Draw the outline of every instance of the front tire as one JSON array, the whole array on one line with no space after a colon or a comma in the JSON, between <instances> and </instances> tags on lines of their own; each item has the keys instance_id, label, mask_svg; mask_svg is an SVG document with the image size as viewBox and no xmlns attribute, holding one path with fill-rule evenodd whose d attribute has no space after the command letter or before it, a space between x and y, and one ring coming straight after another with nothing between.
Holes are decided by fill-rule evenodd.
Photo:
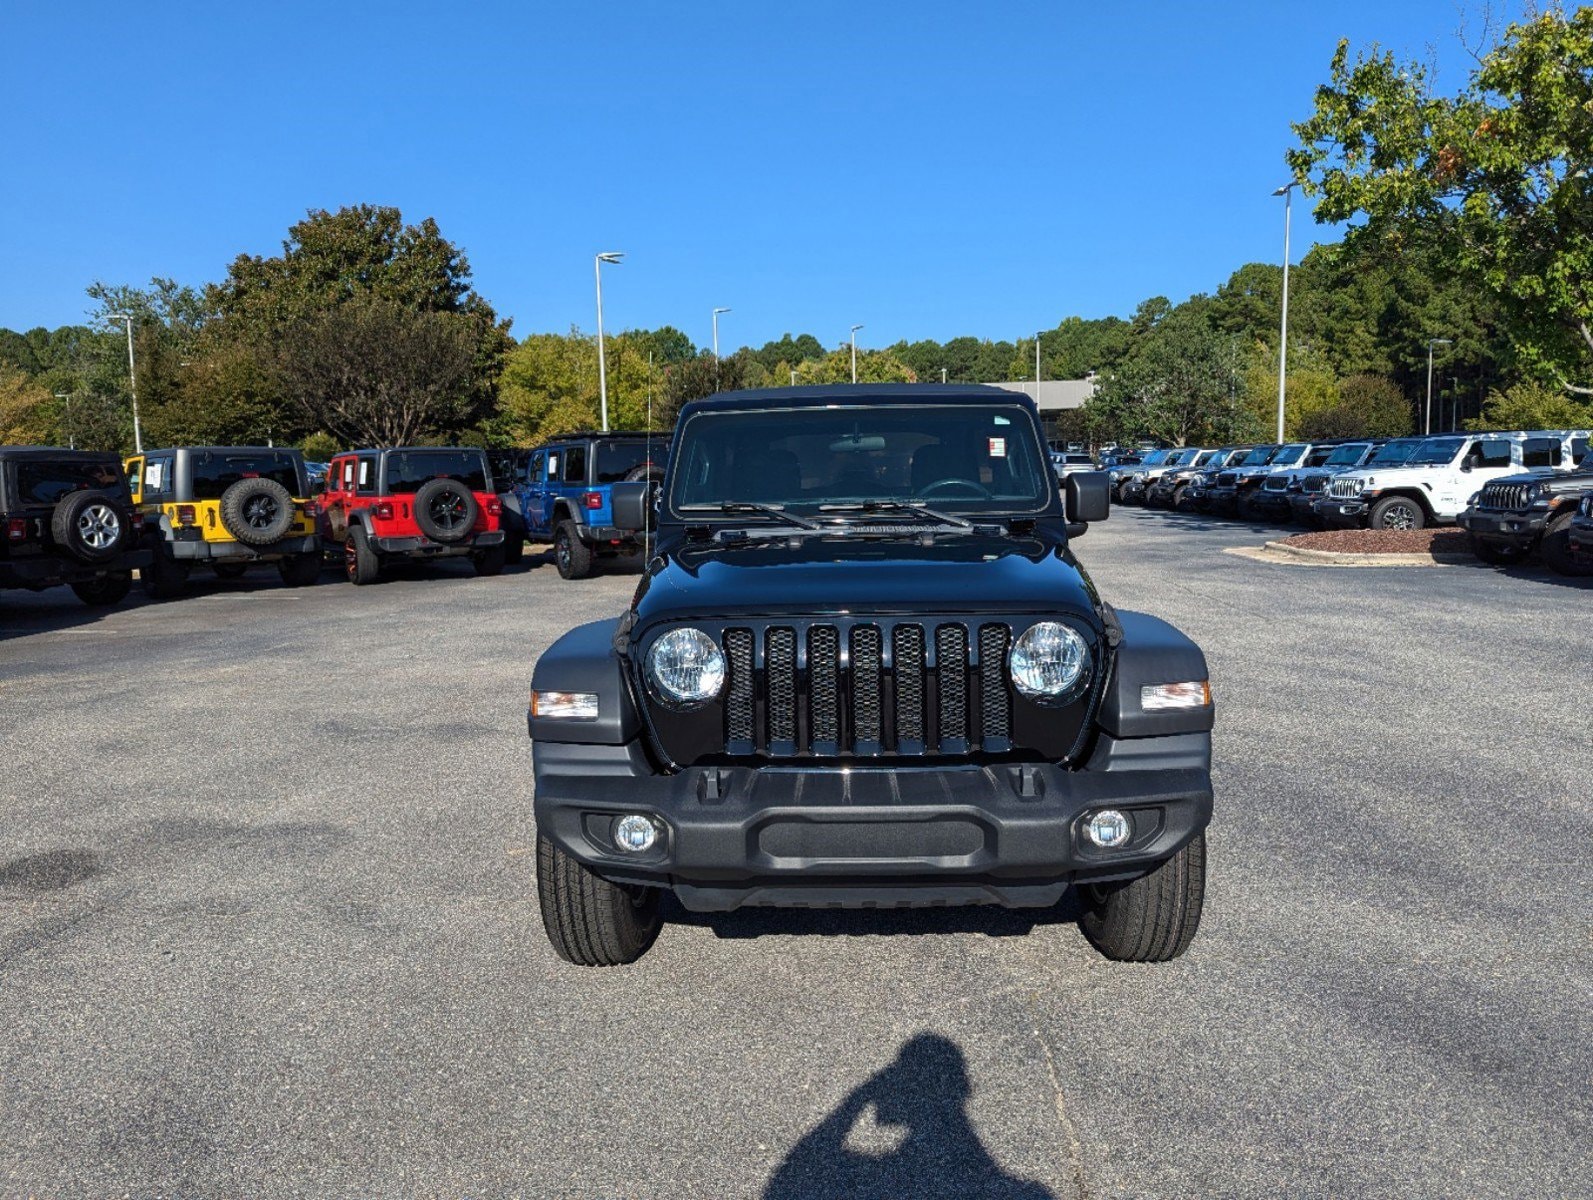
<instances>
[{"instance_id":1,"label":"front tire","mask_svg":"<svg viewBox=\"0 0 1593 1200\"><path fill-rule=\"evenodd\" d=\"M322 565L320 552L298 555L278 560L278 568L283 584L289 587L298 587L311 586L318 582Z\"/></svg>"},{"instance_id":2,"label":"front tire","mask_svg":"<svg viewBox=\"0 0 1593 1200\"><path fill-rule=\"evenodd\" d=\"M1514 546L1491 543L1472 535L1469 540L1471 549L1476 557L1483 562L1497 566L1509 566L1521 563L1527 556L1526 551Z\"/></svg>"},{"instance_id":3,"label":"front tire","mask_svg":"<svg viewBox=\"0 0 1593 1200\"><path fill-rule=\"evenodd\" d=\"M587 577L591 573L592 561L592 550L580 539L575 523L568 519L559 524L555 532L555 557L560 575L567 580L575 580Z\"/></svg>"},{"instance_id":4,"label":"front tire","mask_svg":"<svg viewBox=\"0 0 1593 1200\"><path fill-rule=\"evenodd\" d=\"M503 571L507 556L506 548L502 545L489 547L473 552L472 559L475 572L478 576L487 577L497 576Z\"/></svg>"},{"instance_id":5,"label":"front tire","mask_svg":"<svg viewBox=\"0 0 1593 1200\"><path fill-rule=\"evenodd\" d=\"M557 956L577 966L616 966L636 961L651 947L660 929L659 894L656 889L622 887L602 879L564 852L539 832L537 839L537 885L544 930Z\"/></svg>"},{"instance_id":6,"label":"front tire","mask_svg":"<svg viewBox=\"0 0 1593 1200\"><path fill-rule=\"evenodd\" d=\"M108 607L116 604L126 597L131 588L131 572L115 572L99 578L70 585L73 591L82 602L92 607Z\"/></svg>"},{"instance_id":7,"label":"front tire","mask_svg":"<svg viewBox=\"0 0 1593 1200\"><path fill-rule=\"evenodd\" d=\"M1559 574L1572 577L1585 577L1593 574L1593 568L1582 566L1571 556L1569 542L1570 524L1575 512L1566 512L1550 521L1540 542L1540 556L1546 565Z\"/></svg>"},{"instance_id":8,"label":"front tire","mask_svg":"<svg viewBox=\"0 0 1593 1200\"><path fill-rule=\"evenodd\" d=\"M152 600L167 600L177 597L185 589L189 573L188 566L175 560L170 554L163 539L156 537L147 541L147 546L152 552L152 562L140 569L140 581L145 594Z\"/></svg>"},{"instance_id":9,"label":"front tire","mask_svg":"<svg viewBox=\"0 0 1593 1200\"><path fill-rule=\"evenodd\" d=\"M1181 850L1145 875L1124 884L1088 885L1081 889L1084 911L1080 924L1087 938L1104 956L1118 961L1149 962L1171 961L1184 953L1198 929L1203 903L1206 873L1206 851L1204 833L1199 834Z\"/></svg>"},{"instance_id":10,"label":"front tire","mask_svg":"<svg viewBox=\"0 0 1593 1200\"><path fill-rule=\"evenodd\" d=\"M1424 528L1426 523L1426 514L1418 501L1404 496L1391 496L1377 502L1369 513L1368 526L1373 529L1384 529L1396 531L1415 531Z\"/></svg>"}]
</instances>

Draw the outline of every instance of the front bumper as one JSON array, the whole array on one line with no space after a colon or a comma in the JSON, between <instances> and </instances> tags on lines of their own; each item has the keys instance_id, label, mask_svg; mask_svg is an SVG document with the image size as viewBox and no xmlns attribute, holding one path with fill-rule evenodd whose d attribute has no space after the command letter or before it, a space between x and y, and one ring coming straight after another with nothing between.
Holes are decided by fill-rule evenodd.
<instances>
[{"instance_id":1,"label":"front bumper","mask_svg":"<svg viewBox=\"0 0 1593 1200\"><path fill-rule=\"evenodd\" d=\"M1359 526L1365 524L1371 506L1366 500L1325 497L1314 502L1313 510L1320 521L1329 526Z\"/></svg>"},{"instance_id":2,"label":"front bumper","mask_svg":"<svg viewBox=\"0 0 1593 1200\"><path fill-rule=\"evenodd\" d=\"M1124 486L1121 496L1120 503L1131 504L1143 504L1147 494L1146 485L1142 482L1132 482Z\"/></svg>"},{"instance_id":3,"label":"front bumper","mask_svg":"<svg viewBox=\"0 0 1593 1200\"><path fill-rule=\"evenodd\" d=\"M175 538L167 542L173 558L182 561L268 562L299 555L318 553L320 549L318 535L312 534L289 537L266 546L254 546L237 541L208 542L198 538Z\"/></svg>"},{"instance_id":4,"label":"front bumper","mask_svg":"<svg viewBox=\"0 0 1593 1200\"><path fill-rule=\"evenodd\" d=\"M1288 492L1270 491L1264 488L1254 488L1251 493L1251 507L1257 514L1269 517L1283 517L1291 514Z\"/></svg>"},{"instance_id":5,"label":"front bumper","mask_svg":"<svg viewBox=\"0 0 1593 1200\"><path fill-rule=\"evenodd\" d=\"M1468 509L1457 516L1457 523L1471 535L1487 542L1528 548L1540 538L1547 524L1547 511L1499 512Z\"/></svg>"},{"instance_id":6,"label":"front bumper","mask_svg":"<svg viewBox=\"0 0 1593 1200\"><path fill-rule=\"evenodd\" d=\"M1209 823L1212 809L1208 733L1117 741L1105 736L1088 769L1075 771L1047 764L844 769L836 766L696 767L668 776L653 773L638 742L619 747L535 742L535 815L539 831L598 874L615 881L672 888L687 908L717 912L748 905L774 906L984 903L1024 906L1053 904L1073 882L1135 877L1174 853ZM1124 848L1104 851L1085 842L1081 828L1087 813L1107 806L1129 813L1136 830ZM644 854L622 853L612 842L613 821L628 812L650 815L662 829L656 844Z\"/></svg>"},{"instance_id":7,"label":"front bumper","mask_svg":"<svg viewBox=\"0 0 1593 1200\"><path fill-rule=\"evenodd\" d=\"M89 582L115 574L124 574L148 565L153 557L149 550L140 549L123 552L105 563L89 564L62 555L52 554L0 560L0 587L15 587L34 591L54 586Z\"/></svg>"}]
</instances>

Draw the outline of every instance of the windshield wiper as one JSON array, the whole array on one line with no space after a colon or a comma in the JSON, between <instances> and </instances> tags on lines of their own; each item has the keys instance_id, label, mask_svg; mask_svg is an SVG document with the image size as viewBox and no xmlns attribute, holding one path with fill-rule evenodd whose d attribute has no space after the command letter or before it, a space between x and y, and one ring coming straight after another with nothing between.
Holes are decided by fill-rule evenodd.
<instances>
[{"instance_id":1,"label":"windshield wiper","mask_svg":"<svg viewBox=\"0 0 1593 1200\"><path fill-rule=\"evenodd\" d=\"M972 521L916 503L898 500L872 500L854 503L819 505L819 512L861 512L865 513L888 512L899 512L925 517L960 528L971 529L975 527Z\"/></svg>"},{"instance_id":2,"label":"windshield wiper","mask_svg":"<svg viewBox=\"0 0 1593 1200\"><path fill-rule=\"evenodd\" d=\"M718 505L694 505L682 507L681 511L697 511L714 510L724 514L755 513L776 519L803 529L816 530L821 528L820 524L787 512L775 506L751 502L725 502Z\"/></svg>"}]
</instances>

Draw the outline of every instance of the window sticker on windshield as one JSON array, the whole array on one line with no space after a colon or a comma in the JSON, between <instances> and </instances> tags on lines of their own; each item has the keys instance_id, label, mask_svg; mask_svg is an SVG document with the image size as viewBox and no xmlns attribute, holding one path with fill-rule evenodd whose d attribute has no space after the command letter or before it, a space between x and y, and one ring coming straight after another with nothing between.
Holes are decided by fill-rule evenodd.
<instances>
[{"instance_id":1,"label":"window sticker on windshield","mask_svg":"<svg viewBox=\"0 0 1593 1200\"><path fill-rule=\"evenodd\" d=\"M162 487L163 469L164 464L159 462L148 462L146 465L144 487L149 490L158 490Z\"/></svg>"},{"instance_id":2,"label":"window sticker on windshield","mask_svg":"<svg viewBox=\"0 0 1593 1200\"><path fill-rule=\"evenodd\" d=\"M989 456L995 458L1004 458L1006 455L1006 439L1003 437L992 437L988 439Z\"/></svg>"}]
</instances>

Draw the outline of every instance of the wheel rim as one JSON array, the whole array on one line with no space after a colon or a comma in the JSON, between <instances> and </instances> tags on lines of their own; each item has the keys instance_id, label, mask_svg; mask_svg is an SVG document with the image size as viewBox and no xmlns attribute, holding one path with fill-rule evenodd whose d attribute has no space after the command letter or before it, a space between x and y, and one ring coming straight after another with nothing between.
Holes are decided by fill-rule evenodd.
<instances>
[{"instance_id":1,"label":"wheel rim","mask_svg":"<svg viewBox=\"0 0 1593 1200\"><path fill-rule=\"evenodd\" d=\"M570 549L567 535L560 533L556 540L556 556L561 569L569 569L571 558Z\"/></svg>"},{"instance_id":2,"label":"wheel rim","mask_svg":"<svg viewBox=\"0 0 1593 1200\"><path fill-rule=\"evenodd\" d=\"M347 575L351 579L356 577L358 565L358 558L357 549L351 537L345 544L345 567Z\"/></svg>"},{"instance_id":3,"label":"wheel rim","mask_svg":"<svg viewBox=\"0 0 1593 1200\"><path fill-rule=\"evenodd\" d=\"M1415 529L1415 516L1413 508L1407 504L1401 503L1392 505L1384 511L1382 522L1382 528L1399 531L1407 531Z\"/></svg>"},{"instance_id":4,"label":"wheel rim","mask_svg":"<svg viewBox=\"0 0 1593 1200\"><path fill-rule=\"evenodd\" d=\"M434 522L442 529L451 532L457 529L463 524L466 513L466 507L463 498L453 493L445 493L432 500L429 506L429 512Z\"/></svg>"},{"instance_id":5,"label":"wheel rim","mask_svg":"<svg viewBox=\"0 0 1593 1200\"><path fill-rule=\"evenodd\" d=\"M243 507L243 516L246 523L255 530L268 528L277 518L279 509L276 501L268 495L258 495L247 501Z\"/></svg>"},{"instance_id":6,"label":"wheel rim","mask_svg":"<svg viewBox=\"0 0 1593 1200\"><path fill-rule=\"evenodd\" d=\"M86 507L77 520L77 532L83 543L93 550L101 551L112 548L120 536L121 530L120 521L114 510L103 504L95 503Z\"/></svg>"}]
</instances>

